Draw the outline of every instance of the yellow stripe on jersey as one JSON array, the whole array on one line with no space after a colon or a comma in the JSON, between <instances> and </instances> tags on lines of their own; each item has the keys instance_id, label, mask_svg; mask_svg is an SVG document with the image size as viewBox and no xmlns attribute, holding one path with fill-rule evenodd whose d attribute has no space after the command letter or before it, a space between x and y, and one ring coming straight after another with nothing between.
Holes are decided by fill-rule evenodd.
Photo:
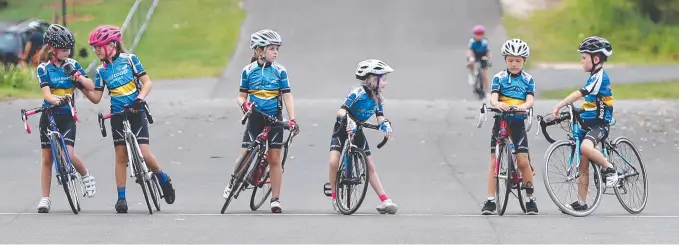
<instances>
[{"instance_id":1,"label":"yellow stripe on jersey","mask_svg":"<svg viewBox=\"0 0 679 245\"><path fill-rule=\"evenodd\" d=\"M72 95L74 90L73 88L66 89L58 88L52 88L50 89L52 94L58 96Z\"/></svg>"},{"instance_id":2,"label":"yellow stripe on jersey","mask_svg":"<svg viewBox=\"0 0 679 245\"><path fill-rule=\"evenodd\" d=\"M605 105L612 107L614 103L614 101L613 96L602 96L601 99ZM582 108L586 110L595 110L596 108L596 102L589 102L585 101L582 105Z\"/></svg>"},{"instance_id":3,"label":"yellow stripe on jersey","mask_svg":"<svg viewBox=\"0 0 679 245\"><path fill-rule=\"evenodd\" d=\"M526 102L523 100L513 98L501 95L500 94L499 101L502 102L503 102L509 105L510 106L518 106Z\"/></svg>"},{"instance_id":4,"label":"yellow stripe on jersey","mask_svg":"<svg viewBox=\"0 0 679 245\"><path fill-rule=\"evenodd\" d=\"M131 94L137 91L137 89L134 79L126 84L113 89L110 89L111 95L112 96L123 96Z\"/></svg>"},{"instance_id":5,"label":"yellow stripe on jersey","mask_svg":"<svg viewBox=\"0 0 679 245\"><path fill-rule=\"evenodd\" d=\"M279 90L248 90L249 94L262 99L269 99L274 98L279 95Z\"/></svg>"}]
</instances>

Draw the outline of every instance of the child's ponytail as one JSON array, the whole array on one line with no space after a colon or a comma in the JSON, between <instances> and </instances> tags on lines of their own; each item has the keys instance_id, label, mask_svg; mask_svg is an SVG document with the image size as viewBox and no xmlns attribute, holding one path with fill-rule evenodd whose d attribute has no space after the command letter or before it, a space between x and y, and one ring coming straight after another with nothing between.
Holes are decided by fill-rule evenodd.
<instances>
[{"instance_id":1,"label":"child's ponytail","mask_svg":"<svg viewBox=\"0 0 679 245\"><path fill-rule=\"evenodd\" d=\"M50 60L54 57L54 53L49 50L51 49L47 46L49 45L44 45L41 49L39 53L39 60L42 64L42 62L46 62Z\"/></svg>"}]
</instances>

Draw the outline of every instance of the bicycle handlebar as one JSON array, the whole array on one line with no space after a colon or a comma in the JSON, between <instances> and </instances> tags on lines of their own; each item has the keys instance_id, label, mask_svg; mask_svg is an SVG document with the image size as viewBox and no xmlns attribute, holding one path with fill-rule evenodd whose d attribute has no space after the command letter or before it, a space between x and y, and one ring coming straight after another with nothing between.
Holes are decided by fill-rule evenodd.
<instances>
[{"instance_id":1,"label":"bicycle handlebar","mask_svg":"<svg viewBox=\"0 0 679 245\"><path fill-rule=\"evenodd\" d=\"M505 115L527 114L528 124L525 131L529 132L532 126L533 107L532 107L527 110L523 109L513 106L511 106L509 111L503 111L498 108L492 107L487 107L485 103L483 103L480 109L479 119L476 126L479 128L482 126L483 122L487 121L486 110L489 110L498 114Z\"/></svg>"},{"instance_id":2,"label":"bicycle handlebar","mask_svg":"<svg viewBox=\"0 0 679 245\"><path fill-rule=\"evenodd\" d=\"M98 113L98 119L100 130L103 138L107 136L104 121L107 119L109 119L113 116L117 115L121 115L133 112L134 109L130 108L130 104L125 104L122 111L114 113L108 113L104 115L101 114L103 113ZM154 122L153 118L150 111L149 107L146 101L142 101L143 109L145 114L146 114L149 124L153 124Z\"/></svg>"},{"instance_id":3,"label":"bicycle handlebar","mask_svg":"<svg viewBox=\"0 0 679 245\"><path fill-rule=\"evenodd\" d=\"M27 134L31 134L31 132L32 132L28 123L28 116L30 116L50 110L63 106L67 104L70 104L70 108L71 114L74 118L74 120L78 121L77 116L74 111L73 98L69 95L65 95L63 98L63 102L58 105L52 105L45 107L45 106L34 108L29 110L23 109L20 110L21 116L21 118L24 124L24 129L26 130Z\"/></svg>"},{"instance_id":4,"label":"bicycle handlebar","mask_svg":"<svg viewBox=\"0 0 679 245\"><path fill-rule=\"evenodd\" d=\"M555 125L567 120L572 122L574 118L574 115L578 115L584 111L584 109L574 107L572 103L567 105L568 111L560 112L557 118L550 114L543 116L539 115L535 118L539 121L540 127L535 135L537 135L542 131L545 138L550 144L556 141L550 136L546 130L547 127Z\"/></svg>"},{"instance_id":5,"label":"bicycle handlebar","mask_svg":"<svg viewBox=\"0 0 679 245\"><path fill-rule=\"evenodd\" d=\"M361 123L357 123L357 131L361 129L362 128L366 128L380 131L380 127L378 125L369 123L367 122L363 122ZM377 148L380 149L386 144L390 137L384 136L381 142L377 144ZM332 137L336 137L337 134L342 131L336 131L338 132L333 132L333 133Z\"/></svg>"}]
</instances>

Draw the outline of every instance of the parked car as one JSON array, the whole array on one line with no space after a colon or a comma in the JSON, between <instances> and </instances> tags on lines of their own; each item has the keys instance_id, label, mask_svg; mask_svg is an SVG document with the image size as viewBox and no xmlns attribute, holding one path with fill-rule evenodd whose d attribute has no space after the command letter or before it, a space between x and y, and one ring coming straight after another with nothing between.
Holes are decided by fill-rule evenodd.
<instances>
[{"instance_id":1,"label":"parked car","mask_svg":"<svg viewBox=\"0 0 679 245\"><path fill-rule=\"evenodd\" d=\"M24 54L25 47L32 34L31 30L36 28L38 32L43 33L49 27L50 23L40 19L30 19L10 26L0 29L0 63L9 64L18 64L21 58Z\"/></svg>"}]
</instances>

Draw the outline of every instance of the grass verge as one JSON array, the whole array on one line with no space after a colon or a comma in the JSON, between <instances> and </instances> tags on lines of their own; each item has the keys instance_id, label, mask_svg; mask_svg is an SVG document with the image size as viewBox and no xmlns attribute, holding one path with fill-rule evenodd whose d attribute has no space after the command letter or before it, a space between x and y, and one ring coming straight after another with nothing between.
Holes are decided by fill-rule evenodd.
<instances>
[{"instance_id":1,"label":"grass verge","mask_svg":"<svg viewBox=\"0 0 679 245\"><path fill-rule=\"evenodd\" d=\"M679 99L679 80L675 80L671 81L652 82L640 83L618 84L612 84L613 95L616 100L639 99ZM544 91L540 97L546 99L562 99L580 88L565 89Z\"/></svg>"},{"instance_id":2,"label":"grass verge","mask_svg":"<svg viewBox=\"0 0 679 245\"><path fill-rule=\"evenodd\" d=\"M611 63L640 64L679 63L679 35L679 26L656 24L637 13L635 5L628 0L607 0L603 1L581 0L562 0L558 7L548 10L536 11L528 18L522 19L504 15L503 21L509 36L524 39L531 47L531 61L536 62L579 62L580 58L577 47L586 36L599 35L607 39L613 44L614 54L609 61Z\"/></svg>"},{"instance_id":3,"label":"grass verge","mask_svg":"<svg viewBox=\"0 0 679 245\"><path fill-rule=\"evenodd\" d=\"M0 66L0 101L17 98L41 98L40 89L37 82L33 77L30 70L18 68L14 66L8 67Z\"/></svg>"},{"instance_id":4,"label":"grass verge","mask_svg":"<svg viewBox=\"0 0 679 245\"><path fill-rule=\"evenodd\" d=\"M184 0L162 0L157 7L150 23L135 51L139 57L152 79L203 77L218 76L222 72L235 49L239 36L241 24L245 17L245 13L239 6L240 0L193 0L190 5Z\"/></svg>"}]
</instances>

